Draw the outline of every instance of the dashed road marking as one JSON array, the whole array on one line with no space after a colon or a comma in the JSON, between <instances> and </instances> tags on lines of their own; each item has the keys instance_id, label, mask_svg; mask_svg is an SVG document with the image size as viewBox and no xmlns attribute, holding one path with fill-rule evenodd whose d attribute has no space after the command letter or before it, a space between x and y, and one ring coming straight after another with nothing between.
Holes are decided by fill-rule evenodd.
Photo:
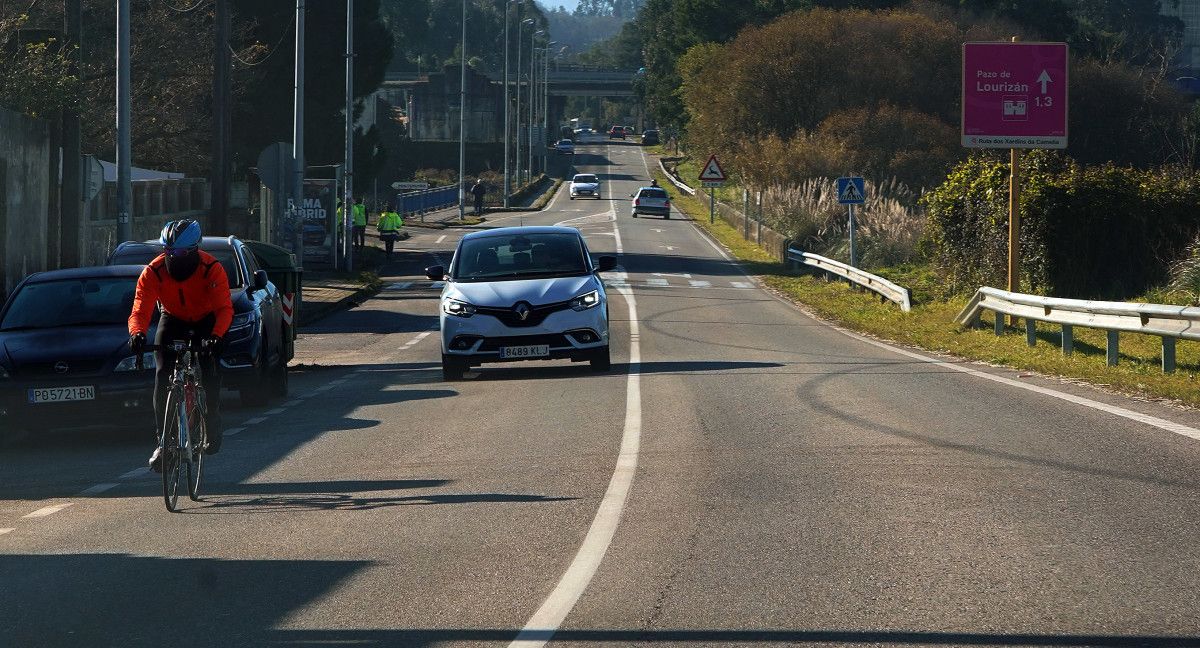
<instances>
[{"instance_id":1,"label":"dashed road marking","mask_svg":"<svg viewBox=\"0 0 1200 648\"><path fill-rule=\"evenodd\" d=\"M275 408L267 411L262 414L269 417L272 416L276 416L283 413L287 410L281 407L279 408Z\"/></svg>"},{"instance_id":2,"label":"dashed road marking","mask_svg":"<svg viewBox=\"0 0 1200 648\"><path fill-rule=\"evenodd\" d=\"M443 242L447 237L447 235L443 234L434 243L439 244Z\"/></svg>"},{"instance_id":3,"label":"dashed road marking","mask_svg":"<svg viewBox=\"0 0 1200 648\"><path fill-rule=\"evenodd\" d=\"M94 485L80 492L79 496L87 496L99 494L116 487L119 484L111 482L106 483L102 483Z\"/></svg>"},{"instance_id":4,"label":"dashed road marking","mask_svg":"<svg viewBox=\"0 0 1200 648\"><path fill-rule=\"evenodd\" d=\"M669 287L669 282L667 279L657 278L653 278L651 279L647 279L645 283L649 286L654 287Z\"/></svg>"},{"instance_id":5,"label":"dashed road marking","mask_svg":"<svg viewBox=\"0 0 1200 648\"><path fill-rule=\"evenodd\" d=\"M711 282L703 280L690 280L689 283L691 287L698 288L706 288L712 286Z\"/></svg>"},{"instance_id":6,"label":"dashed road marking","mask_svg":"<svg viewBox=\"0 0 1200 648\"><path fill-rule=\"evenodd\" d=\"M119 476L118 479L132 479L144 476L150 473L149 467L142 466L129 471Z\"/></svg>"},{"instance_id":7,"label":"dashed road marking","mask_svg":"<svg viewBox=\"0 0 1200 648\"><path fill-rule=\"evenodd\" d=\"M73 505L73 503L68 502L44 507L21 517L24 519L28 519L45 517L53 514Z\"/></svg>"},{"instance_id":8,"label":"dashed road marking","mask_svg":"<svg viewBox=\"0 0 1200 648\"><path fill-rule=\"evenodd\" d=\"M240 433L246 429L245 427L234 427L224 431L224 436L235 436Z\"/></svg>"},{"instance_id":9,"label":"dashed road marking","mask_svg":"<svg viewBox=\"0 0 1200 648\"><path fill-rule=\"evenodd\" d=\"M256 425L262 423L267 420L266 417L259 416L261 417L255 417L251 419L244 421L244 425Z\"/></svg>"},{"instance_id":10,"label":"dashed road marking","mask_svg":"<svg viewBox=\"0 0 1200 648\"><path fill-rule=\"evenodd\" d=\"M743 289L754 289L754 284L747 282L734 281L730 283L734 288Z\"/></svg>"}]
</instances>

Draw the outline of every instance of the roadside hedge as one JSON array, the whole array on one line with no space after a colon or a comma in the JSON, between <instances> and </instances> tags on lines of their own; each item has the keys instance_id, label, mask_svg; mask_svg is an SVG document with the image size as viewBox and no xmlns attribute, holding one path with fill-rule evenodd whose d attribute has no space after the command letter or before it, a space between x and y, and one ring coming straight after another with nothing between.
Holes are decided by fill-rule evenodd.
<instances>
[{"instance_id":1,"label":"roadside hedge","mask_svg":"<svg viewBox=\"0 0 1200 648\"><path fill-rule=\"evenodd\" d=\"M1167 282L1171 263L1178 259L1200 230L1200 173L1175 167L1144 170L1110 165L1082 166L1061 153L1034 151L1022 156L1021 290L1042 294L1079 298L1126 299ZM942 185L923 197L929 219L923 246L953 288L965 292L982 285L1005 286L1007 273L1007 214L1009 165L1006 154L984 153L973 156L956 166Z\"/></svg>"}]
</instances>

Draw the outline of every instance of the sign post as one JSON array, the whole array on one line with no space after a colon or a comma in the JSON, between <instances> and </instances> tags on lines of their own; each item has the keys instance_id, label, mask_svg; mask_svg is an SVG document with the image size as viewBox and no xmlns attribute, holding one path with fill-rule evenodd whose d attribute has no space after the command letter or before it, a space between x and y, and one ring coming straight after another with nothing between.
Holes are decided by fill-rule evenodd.
<instances>
[{"instance_id":1,"label":"sign post","mask_svg":"<svg viewBox=\"0 0 1200 648\"><path fill-rule=\"evenodd\" d=\"M863 177L842 177L837 179L838 203L847 205L849 214L848 219L850 251L850 266L858 267L858 262L856 246L856 232L855 205L865 204L865 181Z\"/></svg>"},{"instance_id":2,"label":"sign post","mask_svg":"<svg viewBox=\"0 0 1200 648\"><path fill-rule=\"evenodd\" d=\"M726 179L726 175L721 167L715 154L712 154L699 175L698 179L702 182L702 186L710 189L709 193L710 199L710 224L715 223L715 193L712 189L718 188L722 186Z\"/></svg>"},{"instance_id":3,"label":"sign post","mask_svg":"<svg viewBox=\"0 0 1200 648\"><path fill-rule=\"evenodd\" d=\"M962 146L970 148L1010 148L1009 238L1008 291L1019 290L1020 178L1021 149L1062 149L1068 146L1068 47L1066 43L1022 43L1014 36L1011 43L997 42L964 43L962 51Z\"/></svg>"}]
</instances>

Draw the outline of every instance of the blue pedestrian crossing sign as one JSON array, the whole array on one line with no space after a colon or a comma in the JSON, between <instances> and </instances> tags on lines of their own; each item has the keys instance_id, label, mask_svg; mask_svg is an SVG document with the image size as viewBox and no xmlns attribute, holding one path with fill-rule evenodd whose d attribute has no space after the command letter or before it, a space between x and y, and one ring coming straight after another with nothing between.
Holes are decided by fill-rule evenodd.
<instances>
[{"instance_id":1,"label":"blue pedestrian crossing sign","mask_svg":"<svg viewBox=\"0 0 1200 648\"><path fill-rule=\"evenodd\" d=\"M865 201L865 182L863 177L842 177L837 179L837 188L838 200L840 204L863 204Z\"/></svg>"}]
</instances>

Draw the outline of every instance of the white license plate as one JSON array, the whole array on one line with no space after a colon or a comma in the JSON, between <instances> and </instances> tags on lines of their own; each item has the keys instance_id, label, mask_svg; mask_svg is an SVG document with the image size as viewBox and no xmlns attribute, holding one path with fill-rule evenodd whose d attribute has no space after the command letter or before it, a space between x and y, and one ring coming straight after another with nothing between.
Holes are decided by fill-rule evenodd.
<instances>
[{"instance_id":1,"label":"white license plate","mask_svg":"<svg viewBox=\"0 0 1200 648\"><path fill-rule=\"evenodd\" d=\"M544 357L549 355L549 345L530 345L526 346L500 347L500 358L521 358Z\"/></svg>"},{"instance_id":2,"label":"white license plate","mask_svg":"<svg viewBox=\"0 0 1200 648\"><path fill-rule=\"evenodd\" d=\"M32 404L49 403L73 401L94 400L96 396L95 386L76 386L74 387L59 387L35 389L29 389L27 393L28 402Z\"/></svg>"}]
</instances>

